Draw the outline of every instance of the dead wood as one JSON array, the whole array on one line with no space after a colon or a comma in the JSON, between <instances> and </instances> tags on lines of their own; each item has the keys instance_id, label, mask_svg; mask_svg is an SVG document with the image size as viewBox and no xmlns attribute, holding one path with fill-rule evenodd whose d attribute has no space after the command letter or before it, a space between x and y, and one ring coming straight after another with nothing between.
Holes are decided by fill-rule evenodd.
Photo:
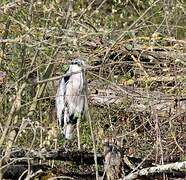
<instances>
[{"instance_id":1,"label":"dead wood","mask_svg":"<svg viewBox=\"0 0 186 180\"><path fill-rule=\"evenodd\" d=\"M156 62L161 61L161 62L167 60L174 60L179 59L184 60L186 57L186 53L180 53L180 51L173 51L175 52L169 51L143 51L139 50L141 51L132 51L131 55L132 54L136 56L136 57L140 57L142 60L146 60L150 62L151 61L156 60Z\"/></svg>"},{"instance_id":2,"label":"dead wood","mask_svg":"<svg viewBox=\"0 0 186 180\"><path fill-rule=\"evenodd\" d=\"M124 160L123 164L125 176L129 179L131 178L133 179L140 178L145 176L149 177L158 177L162 175L162 172L165 172L168 176L173 177L183 177L185 173L180 169L184 169L186 162L180 162L164 165L160 165L154 166L152 160L146 160L138 167L143 160L139 158L131 157L127 157L127 160L135 167L131 169L128 164ZM34 159L53 160L70 161L75 163L78 165L92 165L95 163L94 158L94 154L89 152L81 151L76 151L68 152L62 149L53 151L40 151L20 149L21 150L16 150L11 152L10 159L18 159L16 160L22 159L22 157L30 158ZM6 180L6 178L13 179L10 177L19 177L25 172L24 178L26 177L28 169L32 173L40 172L38 176L45 176L44 174L49 173L46 171L50 171L54 174L58 176L64 176L73 178L86 179L86 178L91 179L95 179L96 174L92 172L85 173L85 172L76 173L76 172L69 171L63 167L53 168L44 164L39 165L29 164L25 161L19 161L19 162L5 166L3 172L3 176ZM99 165L103 165L104 161L104 156L97 154L97 161ZM129 173L135 169L137 167L136 171L130 174ZM104 174L104 172L99 172L99 176ZM121 150L121 158L124 154ZM139 168L144 168L140 170ZM2 154L2 150L0 153Z\"/></svg>"},{"instance_id":3,"label":"dead wood","mask_svg":"<svg viewBox=\"0 0 186 180\"><path fill-rule=\"evenodd\" d=\"M72 162L78 165L86 164L87 165L91 165L95 164L94 157L94 153L83 151L66 151L63 149L54 150L48 151L40 151L24 149L13 149L10 155L10 157L11 159L24 158L24 157L34 159L53 160L68 161ZM142 160L141 158L129 157L127 157L133 164L137 166ZM97 154L97 161L99 165L103 165L104 163L104 156L101 154ZM143 163L142 167L148 167L152 165L153 161L152 160L148 160ZM124 164L124 168L126 169L126 168L130 169L127 164ZM0 150L0 156L2 156L4 155L2 150ZM124 155L124 151L121 150L122 157Z\"/></svg>"},{"instance_id":4,"label":"dead wood","mask_svg":"<svg viewBox=\"0 0 186 180\"><path fill-rule=\"evenodd\" d=\"M5 169L3 176L4 179L25 179L29 177L29 176L33 176L35 173L37 178L41 178L46 179L52 178L57 179L57 177L60 179L66 177L67 179L72 178L82 180L92 180L96 178L96 176L95 172L74 172L67 170L63 167L58 168L60 167L53 168L47 165L43 164L29 164L22 162L22 163L10 165L7 167ZM103 176L103 172L99 171L99 176Z\"/></svg>"},{"instance_id":5,"label":"dead wood","mask_svg":"<svg viewBox=\"0 0 186 180\"><path fill-rule=\"evenodd\" d=\"M39 151L31 150L31 151L23 149L19 149L21 150L16 150L11 153L11 158L16 158L27 157L35 159L41 159L52 160L69 161L76 163L77 165L84 164L90 165L95 163L94 158L94 153L91 153L83 151L65 151L64 149L49 151ZM103 165L104 156L97 154L97 158L98 164Z\"/></svg>"},{"instance_id":6,"label":"dead wood","mask_svg":"<svg viewBox=\"0 0 186 180\"><path fill-rule=\"evenodd\" d=\"M174 171L174 170L178 171L179 169L179 171L184 170L185 172L186 168L186 161L182 162L178 162L164 165L159 165L155 167L151 167L142 169L130 174L125 177L125 180L131 180L136 179L143 176L151 176L158 173L159 174L163 172L165 172L169 173ZM186 173L182 172L182 173L180 172L183 177L186 177Z\"/></svg>"},{"instance_id":7,"label":"dead wood","mask_svg":"<svg viewBox=\"0 0 186 180\"><path fill-rule=\"evenodd\" d=\"M70 170L67 170L64 165L64 167L58 167L52 168L52 167L45 164L29 164L26 162L20 162L12 164L11 164L5 167L4 170L3 178L6 179L19 179L17 178L24 179L29 175L31 176L37 173L37 177L50 178L54 178L54 179L58 177L64 178L64 177L77 179L84 180L84 179L88 180L95 179L96 175L95 172L81 172L83 171L78 172L74 172ZM139 170L134 172L130 174L130 172L125 172L125 179L146 179L144 178L145 176L151 179L161 179L162 177L162 172L163 172L170 178L182 178L186 177L184 171L179 171L183 168L185 168L185 162L176 162L178 163L174 163L165 165L159 165L155 167L150 167ZM99 177L104 175L104 171L98 171Z\"/></svg>"},{"instance_id":8,"label":"dead wood","mask_svg":"<svg viewBox=\"0 0 186 180\"><path fill-rule=\"evenodd\" d=\"M26 162L22 162L19 164L13 164L9 165L3 169L4 173L3 174L3 178L6 179L24 179L26 178L28 173L34 173L40 170L43 172L48 170L51 167L43 164L37 164L33 165L25 163Z\"/></svg>"}]
</instances>

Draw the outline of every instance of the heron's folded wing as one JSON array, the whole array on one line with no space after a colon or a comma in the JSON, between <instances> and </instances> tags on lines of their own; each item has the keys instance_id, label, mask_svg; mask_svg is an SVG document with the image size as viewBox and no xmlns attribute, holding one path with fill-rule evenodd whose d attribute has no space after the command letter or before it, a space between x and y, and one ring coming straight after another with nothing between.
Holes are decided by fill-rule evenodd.
<instances>
[{"instance_id":1,"label":"heron's folded wing","mask_svg":"<svg viewBox=\"0 0 186 180\"><path fill-rule=\"evenodd\" d=\"M63 117L61 116L64 116L65 101L66 85L68 82L69 78L70 77L66 76L63 78L62 79L59 84L59 86L57 90L56 99L56 104L57 116L60 126L63 126L64 122L63 121Z\"/></svg>"}]
</instances>

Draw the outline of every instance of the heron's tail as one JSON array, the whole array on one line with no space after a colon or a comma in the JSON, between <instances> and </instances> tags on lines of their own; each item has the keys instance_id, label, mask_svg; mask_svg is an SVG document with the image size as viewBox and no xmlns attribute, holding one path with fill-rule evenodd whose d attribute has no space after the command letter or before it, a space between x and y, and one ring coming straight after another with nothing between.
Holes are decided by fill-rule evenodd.
<instances>
[{"instance_id":1,"label":"heron's tail","mask_svg":"<svg viewBox=\"0 0 186 180\"><path fill-rule=\"evenodd\" d=\"M74 129L74 125L72 124L67 124L65 128L64 126L64 135L66 140L67 138L67 140L72 138L72 136Z\"/></svg>"}]
</instances>

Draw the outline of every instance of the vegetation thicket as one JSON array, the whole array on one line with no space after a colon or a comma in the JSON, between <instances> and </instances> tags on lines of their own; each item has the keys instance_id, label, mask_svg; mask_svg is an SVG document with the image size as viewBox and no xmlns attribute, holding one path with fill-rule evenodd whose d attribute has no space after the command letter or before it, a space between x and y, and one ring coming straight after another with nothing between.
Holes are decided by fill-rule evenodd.
<instances>
[{"instance_id":1,"label":"vegetation thicket","mask_svg":"<svg viewBox=\"0 0 186 180\"><path fill-rule=\"evenodd\" d=\"M49 0L15 0L11 1L1 0L0 5L0 133L0 146L6 156L0 162L2 166L9 162L10 153L15 148L23 148L39 150L48 149L46 150L56 149L63 146L63 139L60 135L60 131L57 125L55 107L55 95L59 79L68 68L68 64L73 58L82 57L90 67L86 71L88 86L88 96L89 110L94 134L97 153L103 153L103 144L105 139L115 139L125 151L126 155L147 159L153 159L155 163L163 164L167 162L185 160L186 142L186 120L185 115L186 103L185 99L186 93L186 60L186 3L182 0L163 1L159 0L144 1L140 0L129 0L125 1L117 0L79 0L75 1ZM93 144L89 122L84 119L80 126L82 149L93 153ZM77 143L76 132L74 138L68 145L70 150L77 150ZM58 166L62 164L55 162Z\"/></svg>"}]
</instances>

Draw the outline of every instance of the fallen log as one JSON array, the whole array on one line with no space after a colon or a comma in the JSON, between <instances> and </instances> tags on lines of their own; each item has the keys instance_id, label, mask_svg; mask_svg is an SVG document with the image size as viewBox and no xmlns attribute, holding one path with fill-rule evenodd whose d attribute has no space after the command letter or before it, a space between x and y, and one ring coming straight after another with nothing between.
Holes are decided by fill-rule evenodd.
<instances>
[{"instance_id":1,"label":"fallen log","mask_svg":"<svg viewBox=\"0 0 186 180\"><path fill-rule=\"evenodd\" d=\"M95 172L74 172L66 170L66 168L62 166L53 168L44 164L38 165L28 164L27 160L30 159L56 160L65 161L70 161L75 163L78 165L94 165L94 154L89 152L81 151L65 151L64 149L48 151L40 151L24 149L17 150L13 150L10 155L10 160L17 161L14 163L5 165L4 169L4 173L3 177L6 179L11 179L11 177L20 177L24 172L25 174L23 179L28 175L32 176L36 173L37 176L47 176L46 173L50 172L55 176L64 176L73 178L86 179L87 177L90 179L95 179ZM143 160L139 158L131 157L127 157L128 164L125 159L122 165L125 173L126 179L134 179L144 177L144 176L149 177L158 177L162 175L162 173L166 173L167 176L176 177L183 177L185 173L186 166L186 162L181 162L173 163L165 165L153 165L153 160L147 160L143 162ZM104 156L98 153L98 164L103 166L104 162ZM104 173L104 171L100 171L99 174L101 177ZM3 155L2 150L0 152L1 158ZM121 158L123 157L123 153L121 150ZM129 164L132 164L132 169L131 167ZM32 174L27 174L30 172ZM22 160L25 158L26 160Z\"/></svg>"},{"instance_id":2,"label":"fallen log","mask_svg":"<svg viewBox=\"0 0 186 180\"><path fill-rule=\"evenodd\" d=\"M21 179L21 180L26 178L29 173L33 173L40 172L38 173L36 174L38 175L42 173L42 172L46 171L51 167L44 164L33 164L35 165L24 163L26 162L22 162L19 164L12 164L7 166L3 168L3 179Z\"/></svg>"},{"instance_id":3,"label":"fallen log","mask_svg":"<svg viewBox=\"0 0 186 180\"><path fill-rule=\"evenodd\" d=\"M64 149L52 150L48 151L44 150L39 151L26 149L14 149L11 151L10 158L11 159L17 159L17 161L20 157L21 161L23 158L30 159L28 158L35 159L50 160L69 161L74 163L77 165L93 165L95 164L94 157L94 153L83 151L65 151ZM132 157L127 157L136 167L140 162L141 164L142 159L140 158ZM104 163L104 155L100 154L97 154L97 161L99 165L103 165ZM153 161L154 160L147 160L143 163L142 167L148 167L152 165ZM1 150L0 151L0 159L3 155L3 154ZM122 156L125 154L122 150L121 152ZM128 164L127 166L126 163L124 168L128 168Z\"/></svg>"},{"instance_id":4,"label":"fallen log","mask_svg":"<svg viewBox=\"0 0 186 180\"><path fill-rule=\"evenodd\" d=\"M96 178L96 176L95 172L79 172L79 173L66 170L64 167L53 168L47 165L43 164L28 164L24 162L21 162L17 164L12 164L8 166L4 169L3 178L4 179L18 179L22 180L29 179L29 177L35 177L43 179L58 179L66 177L67 179L71 179L71 178L75 179L84 180L92 180ZM99 171L99 176L103 176L103 172Z\"/></svg>"},{"instance_id":5,"label":"fallen log","mask_svg":"<svg viewBox=\"0 0 186 180\"><path fill-rule=\"evenodd\" d=\"M39 151L33 150L21 149L19 150L13 150L11 153L10 158L20 158L24 157L36 159L54 160L69 161L76 163L77 165L84 164L90 165L95 163L94 158L94 154L89 152L83 151L66 151L63 149L47 151ZM103 165L104 158L102 155L98 154L97 153L97 158L98 164Z\"/></svg>"},{"instance_id":6,"label":"fallen log","mask_svg":"<svg viewBox=\"0 0 186 180\"><path fill-rule=\"evenodd\" d=\"M62 178L66 177L68 179L72 178L82 180L91 180L95 179L96 175L95 172L75 172L67 170L63 167L57 167L53 168L47 165L43 164L28 164L25 162L20 162L18 163L12 164L5 167L3 177L5 179L21 179L19 180L25 179L29 177L34 177L46 179L53 179ZM183 178L183 180L186 176L185 172L180 170L185 168L186 162L175 162L177 163L173 163L164 165L159 165L155 167L150 167L139 170L132 173L126 173L124 179L126 180L131 179L129 180L138 179L144 179L144 177L148 177L152 179L161 179L163 171L167 176L168 177L176 179L177 178ZM99 177L103 177L104 173L103 171L99 171ZM103 179L107 179L106 177Z\"/></svg>"},{"instance_id":7,"label":"fallen log","mask_svg":"<svg viewBox=\"0 0 186 180\"><path fill-rule=\"evenodd\" d=\"M137 179L143 176L151 176L157 174L159 174L164 172L165 173L169 173L171 172L184 170L184 171L182 174L180 171L180 176L183 175L183 177L186 177L186 172L185 174L186 168L186 161L182 162L180 162L172 163L164 165L158 165L155 167L151 167L145 168L129 174L123 179L128 180L130 180Z\"/></svg>"}]
</instances>

